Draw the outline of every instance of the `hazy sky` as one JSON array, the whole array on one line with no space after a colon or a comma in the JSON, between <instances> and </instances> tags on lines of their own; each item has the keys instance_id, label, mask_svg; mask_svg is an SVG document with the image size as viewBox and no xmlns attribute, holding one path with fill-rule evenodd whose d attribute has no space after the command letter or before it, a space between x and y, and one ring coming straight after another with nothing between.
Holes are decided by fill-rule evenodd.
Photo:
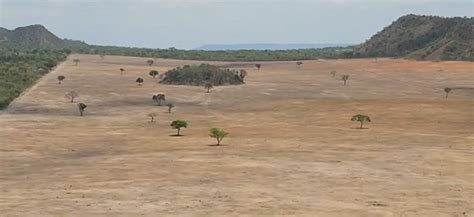
<instances>
[{"instance_id":1,"label":"hazy sky","mask_svg":"<svg viewBox=\"0 0 474 217\"><path fill-rule=\"evenodd\" d=\"M193 48L204 44L227 43L359 43L364 41L400 16L412 13L416 14L450 16L472 16L474 8L472 0L0 0L0 26L9 29L32 24L41 24L60 37L82 40L91 44L132 46L158 48L176 47L181 48Z\"/></svg>"}]
</instances>

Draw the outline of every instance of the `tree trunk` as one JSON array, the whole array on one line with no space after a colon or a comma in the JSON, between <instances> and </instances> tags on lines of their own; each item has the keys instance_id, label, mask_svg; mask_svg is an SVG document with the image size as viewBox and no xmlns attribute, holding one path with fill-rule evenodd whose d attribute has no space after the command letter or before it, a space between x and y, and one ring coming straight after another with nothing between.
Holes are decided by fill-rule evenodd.
<instances>
[{"instance_id":1,"label":"tree trunk","mask_svg":"<svg viewBox=\"0 0 474 217\"><path fill-rule=\"evenodd\" d=\"M84 111L80 110L80 116L83 116L83 112Z\"/></svg>"},{"instance_id":2,"label":"tree trunk","mask_svg":"<svg viewBox=\"0 0 474 217\"><path fill-rule=\"evenodd\" d=\"M448 97L449 93L447 91L446 96L445 98L448 99Z\"/></svg>"},{"instance_id":3,"label":"tree trunk","mask_svg":"<svg viewBox=\"0 0 474 217\"><path fill-rule=\"evenodd\" d=\"M180 136L180 128L176 129L179 130L177 132L177 136Z\"/></svg>"},{"instance_id":4,"label":"tree trunk","mask_svg":"<svg viewBox=\"0 0 474 217\"><path fill-rule=\"evenodd\" d=\"M151 117L151 122L155 121L154 120L154 117L152 115Z\"/></svg>"},{"instance_id":5,"label":"tree trunk","mask_svg":"<svg viewBox=\"0 0 474 217\"><path fill-rule=\"evenodd\" d=\"M360 121L360 129L363 129L363 121Z\"/></svg>"},{"instance_id":6,"label":"tree trunk","mask_svg":"<svg viewBox=\"0 0 474 217\"><path fill-rule=\"evenodd\" d=\"M217 146L221 146L220 145L221 140L219 138L215 138L217 139Z\"/></svg>"},{"instance_id":7,"label":"tree trunk","mask_svg":"<svg viewBox=\"0 0 474 217\"><path fill-rule=\"evenodd\" d=\"M346 86L346 80L342 80L344 81L344 86Z\"/></svg>"}]
</instances>

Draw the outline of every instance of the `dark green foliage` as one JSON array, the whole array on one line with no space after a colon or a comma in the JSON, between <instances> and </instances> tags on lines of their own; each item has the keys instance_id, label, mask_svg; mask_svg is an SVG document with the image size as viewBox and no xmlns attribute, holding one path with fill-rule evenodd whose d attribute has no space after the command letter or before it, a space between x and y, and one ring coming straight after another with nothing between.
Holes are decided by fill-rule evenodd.
<instances>
[{"instance_id":1,"label":"dark green foliage","mask_svg":"<svg viewBox=\"0 0 474 217\"><path fill-rule=\"evenodd\" d=\"M444 88L444 90L446 94L445 98L447 99L449 95L449 94L452 90L452 88L446 87L448 88Z\"/></svg>"},{"instance_id":2,"label":"dark green foliage","mask_svg":"<svg viewBox=\"0 0 474 217\"><path fill-rule=\"evenodd\" d=\"M82 117L85 110L87 107L88 106L83 103L79 103L77 105L80 113L80 117L81 115Z\"/></svg>"},{"instance_id":3,"label":"dark green foliage","mask_svg":"<svg viewBox=\"0 0 474 217\"><path fill-rule=\"evenodd\" d=\"M175 68L165 73L165 77L159 82L164 84L185 85L190 85L203 86L209 84L213 86L226 85L233 85L244 84L241 78L239 75L239 71L227 69L222 69L216 66L207 64L203 64L199 65L186 65L182 67Z\"/></svg>"},{"instance_id":4,"label":"dark green foliage","mask_svg":"<svg viewBox=\"0 0 474 217\"><path fill-rule=\"evenodd\" d=\"M149 66L152 66L154 62L153 60L148 60L146 61Z\"/></svg>"},{"instance_id":5,"label":"dark green foliage","mask_svg":"<svg viewBox=\"0 0 474 217\"><path fill-rule=\"evenodd\" d=\"M213 128L209 130L209 136L213 138L216 138L217 142L216 146L217 145L218 146L220 145L222 140L227 136L228 136L228 133L221 129L217 128Z\"/></svg>"},{"instance_id":6,"label":"dark green foliage","mask_svg":"<svg viewBox=\"0 0 474 217\"><path fill-rule=\"evenodd\" d=\"M155 77L159 75L159 72L155 70L151 70L149 73L150 76L154 78L157 78Z\"/></svg>"},{"instance_id":7,"label":"dark green foliage","mask_svg":"<svg viewBox=\"0 0 474 217\"><path fill-rule=\"evenodd\" d=\"M143 78L140 77L136 79L136 82L140 87L144 81Z\"/></svg>"},{"instance_id":8,"label":"dark green foliage","mask_svg":"<svg viewBox=\"0 0 474 217\"><path fill-rule=\"evenodd\" d=\"M15 98L19 95L27 88L43 75L50 71L58 63L66 58L68 51L64 50L45 50L41 49L23 50L4 48L0 47L0 109L5 107Z\"/></svg>"},{"instance_id":9,"label":"dark green foliage","mask_svg":"<svg viewBox=\"0 0 474 217\"><path fill-rule=\"evenodd\" d=\"M161 103L162 101L166 101L165 94L161 93L160 93L156 95L153 95L152 100L159 106L161 106Z\"/></svg>"},{"instance_id":10,"label":"dark green foliage","mask_svg":"<svg viewBox=\"0 0 474 217\"><path fill-rule=\"evenodd\" d=\"M343 79L344 85L345 86L348 79L349 79L349 75L342 75L341 77L342 81Z\"/></svg>"},{"instance_id":11,"label":"dark green foliage","mask_svg":"<svg viewBox=\"0 0 474 217\"><path fill-rule=\"evenodd\" d=\"M160 58L171 59L193 60L214 61L285 61L308 60L316 60L320 58L326 58L333 59L342 57L343 53L352 51L352 47L345 48L339 47L333 48L311 49L281 50L249 50L227 51L213 51L191 50L182 50L174 48L164 49L134 48L126 47L106 46L88 45L88 49L81 47L76 48L72 50L77 53L88 54L93 54L100 52L110 55L135 56L140 57ZM151 64L151 61L146 63Z\"/></svg>"},{"instance_id":12,"label":"dark green foliage","mask_svg":"<svg viewBox=\"0 0 474 217\"><path fill-rule=\"evenodd\" d=\"M360 122L360 127L358 128L363 129L363 123L366 122L371 122L371 120L369 116L360 114L358 114L353 116L352 115L351 121L356 121Z\"/></svg>"},{"instance_id":13,"label":"dark green foliage","mask_svg":"<svg viewBox=\"0 0 474 217\"><path fill-rule=\"evenodd\" d=\"M171 113L172 109L175 107L172 103L168 103L166 106L168 107L168 113Z\"/></svg>"},{"instance_id":14,"label":"dark green foliage","mask_svg":"<svg viewBox=\"0 0 474 217\"><path fill-rule=\"evenodd\" d=\"M172 128L173 129L177 129L177 134L175 135L180 136L180 129L183 128L187 128L187 124L188 125L186 121L182 120L177 120L173 121L170 125Z\"/></svg>"}]
</instances>

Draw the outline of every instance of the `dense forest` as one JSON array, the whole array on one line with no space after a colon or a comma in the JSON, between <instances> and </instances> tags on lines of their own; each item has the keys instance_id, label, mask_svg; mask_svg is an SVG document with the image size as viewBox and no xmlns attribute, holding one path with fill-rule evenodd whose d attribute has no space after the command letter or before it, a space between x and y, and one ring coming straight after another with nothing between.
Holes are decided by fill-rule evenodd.
<instances>
[{"instance_id":1,"label":"dense forest","mask_svg":"<svg viewBox=\"0 0 474 217\"><path fill-rule=\"evenodd\" d=\"M90 45L86 47L70 47L73 52L85 54L96 54L113 55L132 56L156 58L191 60L218 61L285 61L308 60L314 60L320 58L339 58L352 54L352 48L334 48L312 49L282 50L248 50L226 51L214 51L192 50L183 50L174 48L162 49L135 48L123 47Z\"/></svg>"},{"instance_id":2,"label":"dense forest","mask_svg":"<svg viewBox=\"0 0 474 217\"><path fill-rule=\"evenodd\" d=\"M201 86L210 85L214 86L225 85L236 85L244 83L244 79L247 73L244 69L239 71L227 69L222 69L217 66L212 65L208 64L201 64L199 65L186 65L182 67L178 67L170 70L166 72L164 78L159 82L164 84L185 85L192 85Z\"/></svg>"},{"instance_id":3,"label":"dense forest","mask_svg":"<svg viewBox=\"0 0 474 217\"><path fill-rule=\"evenodd\" d=\"M0 109L5 107L15 98L21 94L24 90L32 85L35 81L55 67L58 63L66 59L69 52L65 50L33 49L34 50L16 50L4 48L0 48Z\"/></svg>"}]
</instances>

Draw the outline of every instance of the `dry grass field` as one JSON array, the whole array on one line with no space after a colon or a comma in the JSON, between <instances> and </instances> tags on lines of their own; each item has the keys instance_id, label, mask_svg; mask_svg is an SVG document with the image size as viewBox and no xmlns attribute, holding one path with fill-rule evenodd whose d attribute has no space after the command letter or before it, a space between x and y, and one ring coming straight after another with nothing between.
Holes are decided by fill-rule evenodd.
<instances>
[{"instance_id":1,"label":"dry grass field","mask_svg":"<svg viewBox=\"0 0 474 217\"><path fill-rule=\"evenodd\" d=\"M217 87L207 93L203 87L162 85L147 75L151 68L163 72L173 67L200 62L157 59L152 67L146 65L145 58L107 56L102 60L99 56L75 55L47 75L0 114L0 216L288 216L389 216L397 217L420 216L474 216L474 158L473 151L474 133L474 90L454 90L446 101L443 87L474 87L473 62L422 62L388 59L327 60L307 61L299 68L292 62L262 62L262 70L256 70L253 63L213 63L248 70L246 85ZM80 117L75 103L69 103L63 94L74 89L80 95L77 101L88 104L84 118ZM207 135L211 127L223 128L231 134L220 147L213 146L216 141ZM151 96L159 92L166 93L167 101L177 105L171 114L165 106L154 106ZM189 125L181 137L171 136L176 132L168 125L175 119L187 120ZM358 123L350 121L351 116L359 113L369 115L372 119L365 129L357 129ZM152 111L159 114L152 124L146 115ZM346 87L340 78L342 74L351 75ZM145 80L143 86L136 86L135 79L140 76ZM60 86L55 79L58 75L67 76ZM75 58L82 60L77 67L71 60ZM338 71L335 79L329 74L332 70ZM118 68L126 69L122 76Z\"/></svg>"}]
</instances>

